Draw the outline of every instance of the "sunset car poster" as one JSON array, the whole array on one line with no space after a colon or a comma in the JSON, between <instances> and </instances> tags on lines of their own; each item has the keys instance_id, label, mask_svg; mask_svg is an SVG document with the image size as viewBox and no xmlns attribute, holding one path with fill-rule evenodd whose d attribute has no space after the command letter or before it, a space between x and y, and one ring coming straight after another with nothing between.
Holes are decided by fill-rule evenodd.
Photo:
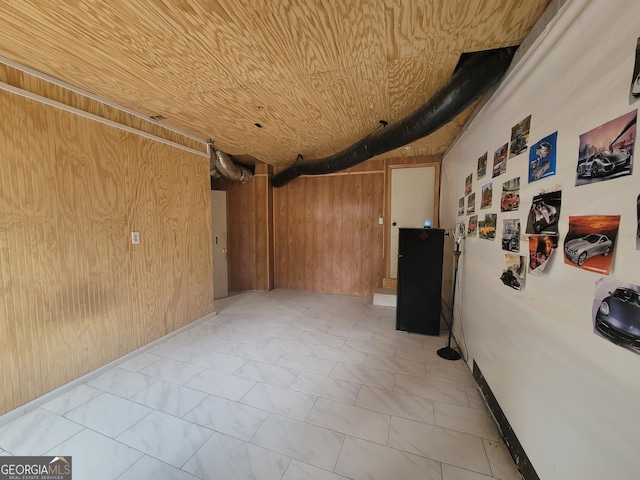
<instances>
[{"instance_id":1,"label":"sunset car poster","mask_svg":"<svg viewBox=\"0 0 640 480\"><path fill-rule=\"evenodd\" d=\"M640 286L619 281L612 278L602 277L597 281L592 308L592 314L593 330L595 334L614 344L640 355Z\"/></svg>"},{"instance_id":2,"label":"sunset car poster","mask_svg":"<svg viewBox=\"0 0 640 480\"><path fill-rule=\"evenodd\" d=\"M558 131L537 142L530 148L528 182L530 183L556 174L557 136Z\"/></svg>"},{"instance_id":3,"label":"sunset car poster","mask_svg":"<svg viewBox=\"0 0 640 480\"><path fill-rule=\"evenodd\" d=\"M602 216L594 216L569 216L569 230L564 241L564 249L565 263L580 268L609 276L620 222L620 215Z\"/></svg>"},{"instance_id":4,"label":"sunset car poster","mask_svg":"<svg viewBox=\"0 0 640 480\"><path fill-rule=\"evenodd\" d=\"M581 135L580 140L576 173L576 186L580 186L627 176L632 174L637 117L637 109L601 125Z\"/></svg>"},{"instance_id":5,"label":"sunset car poster","mask_svg":"<svg viewBox=\"0 0 640 480\"><path fill-rule=\"evenodd\" d=\"M538 235L529 237L529 263L528 272L535 276L539 276L543 273L551 258L554 250L558 245L558 237L554 235Z\"/></svg>"}]
</instances>

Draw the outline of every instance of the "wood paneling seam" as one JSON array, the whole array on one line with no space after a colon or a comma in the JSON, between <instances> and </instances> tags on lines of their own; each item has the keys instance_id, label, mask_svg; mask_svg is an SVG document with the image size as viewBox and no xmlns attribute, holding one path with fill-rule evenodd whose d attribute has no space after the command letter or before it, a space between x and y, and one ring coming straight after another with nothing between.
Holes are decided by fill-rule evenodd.
<instances>
[{"instance_id":1,"label":"wood paneling seam","mask_svg":"<svg viewBox=\"0 0 640 480\"><path fill-rule=\"evenodd\" d=\"M4 90L9 92L71 113L103 124L129 132L167 145L204 157L209 158L208 154L185 146L162 138L104 118L41 96L12 86L0 81L0 90Z\"/></svg>"},{"instance_id":2,"label":"wood paneling seam","mask_svg":"<svg viewBox=\"0 0 640 480\"><path fill-rule=\"evenodd\" d=\"M0 62L11 67L27 73L30 75L56 85L80 95L94 100L114 108L128 114L144 120L162 128L206 145L204 140L173 127L161 124L140 113L94 94L85 90L21 64L4 56L0 55Z\"/></svg>"}]
</instances>

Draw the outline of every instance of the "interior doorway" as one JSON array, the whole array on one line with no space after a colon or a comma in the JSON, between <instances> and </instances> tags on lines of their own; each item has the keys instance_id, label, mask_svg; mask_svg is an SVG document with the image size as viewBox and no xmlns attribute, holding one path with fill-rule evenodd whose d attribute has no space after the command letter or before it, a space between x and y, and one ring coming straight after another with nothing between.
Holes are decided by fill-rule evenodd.
<instances>
[{"instance_id":1,"label":"interior doorway","mask_svg":"<svg viewBox=\"0 0 640 480\"><path fill-rule=\"evenodd\" d=\"M430 220L434 227L438 226L436 211L436 182L438 177L435 166L404 166L400 168L391 168L390 205L390 217L391 221L389 243L389 278L397 279L397 259L399 228L423 228L426 220Z\"/></svg>"},{"instance_id":2,"label":"interior doorway","mask_svg":"<svg viewBox=\"0 0 640 480\"><path fill-rule=\"evenodd\" d=\"M226 191L211 190L212 220L212 228L213 232L212 239L213 245L214 299L223 298L228 296L228 284L227 233L227 212Z\"/></svg>"}]
</instances>

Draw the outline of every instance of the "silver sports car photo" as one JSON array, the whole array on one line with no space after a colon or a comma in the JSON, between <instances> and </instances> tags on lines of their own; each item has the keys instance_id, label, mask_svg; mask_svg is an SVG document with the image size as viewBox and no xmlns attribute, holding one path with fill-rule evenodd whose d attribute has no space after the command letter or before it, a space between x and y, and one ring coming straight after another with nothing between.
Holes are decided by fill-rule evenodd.
<instances>
[{"instance_id":1,"label":"silver sports car photo","mask_svg":"<svg viewBox=\"0 0 640 480\"><path fill-rule=\"evenodd\" d=\"M613 248L613 243L606 235L596 234L590 234L584 237L572 239L566 243L565 248L566 257L572 262L582 266L586 259L598 255L608 256Z\"/></svg>"},{"instance_id":2,"label":"silver sports car photo","mask_svg":"<svg viewBox=\"0 0 640 480\"><path fill-rule=\"evenodd\" d=\"M610 174L617 170L624 168L630 165L631 161L631 157L628 151L624 149L610 151L604 151L594 155L578 166L578 177L591 177L593 178Z\"/></svg>"}]
</instances>

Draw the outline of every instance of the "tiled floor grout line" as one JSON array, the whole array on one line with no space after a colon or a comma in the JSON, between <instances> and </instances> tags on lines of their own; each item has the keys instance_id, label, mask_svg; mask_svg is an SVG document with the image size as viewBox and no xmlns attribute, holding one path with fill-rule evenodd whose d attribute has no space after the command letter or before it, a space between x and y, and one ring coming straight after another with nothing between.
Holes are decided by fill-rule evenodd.
<instances>
[{"instance_id":1,"label":"tiled floor grout line","mask_svg":"<svg viewBox=\"0 0 640 480\"><path fill-rule=\"evenodd\" d=\"M143 456L131 465L126 469L119 475L117 476L115 480L117 480L123 476L124 475L143 459L145 454L143 454Z\"/></svg>"}]
</instances>

